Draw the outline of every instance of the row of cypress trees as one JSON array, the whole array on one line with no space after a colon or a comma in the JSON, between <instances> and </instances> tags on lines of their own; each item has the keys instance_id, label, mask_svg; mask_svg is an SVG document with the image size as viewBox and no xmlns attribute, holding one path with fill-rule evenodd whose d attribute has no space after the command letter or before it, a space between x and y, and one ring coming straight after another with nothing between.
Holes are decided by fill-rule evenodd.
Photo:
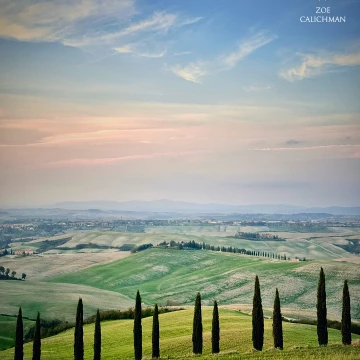
<instances>
[{"instance_id":1,"label":"row of cypress trees","mask_svg":"<svg viewBox=\"0 0 360 360\"><path fill-rule=\"evenodd\" d=\"M264 319L259 279L256 274L253 300L252 319L252 337L253 347L257 350L261 351L264 343ZM320 273L317 292L317 328L318 342L320 346L327 345L328 341L325 275L322 267ZM347 279L345 280L343 290L342 315L341 325L342 341L343 345L350 345L352 340L351 335L351 323L350 298ZM197 293L194 312L192 340L194 354L202 354L203 346L203 332L201 306L201 294ZM135 304L133 336L134 334L134 350L135 360L142 360L142 320L141 299L139 291L137 291ZM77 307L76 320L74 336L74 360L84 360L83 326L83 303L80 297ZM273 320L272 329L274 344L274 348L283 349L283 340L282 319L279 292L276 288L273 312ZM220 326L217 300L214 301L212 324L212 353L216 354L220 352ZM155 304L153 316L152 339L152 358L160 358L160 345L159 340L160 336L159 327L159 313L157 304ZM23 360L23 331L22 310L20 306L17 321L14 360ZM100 313L97 309L94 336L94 360L101 360L101 336ZM38 312L36 320L33 348L33 353L32 360L40 360L41 354L40 315Z\"/></svg>"}]
</instances>

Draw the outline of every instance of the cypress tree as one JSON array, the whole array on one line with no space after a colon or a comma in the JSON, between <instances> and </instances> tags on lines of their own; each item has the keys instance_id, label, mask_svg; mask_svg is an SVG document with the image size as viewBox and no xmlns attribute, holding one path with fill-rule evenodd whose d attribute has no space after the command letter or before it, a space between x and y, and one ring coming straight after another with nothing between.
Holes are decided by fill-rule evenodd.
<instances>
[{"instance_id":1,"label":"cypress tree","mask_svg":"<svg viewBox=\"0 0 360 360\"><path fill-rule=\"evenodd\" d=\"M95 324L94 335L94 360L100 360L101 358L101 332L100 315L99 308L97 311Z\"/></svg>"},{"instance_id":2,"label":"cypress tree","mask_svg":"<svg viewBox=\"0 0 360 360\"><path fill-rule=\"evenodd\" d=\"M34 339L33 344L33 353L32 360L40 360L41 356L41 345L40 322L40 314L38 311L37 315L35 327Z\"/></svg>"},{"instance_id":3,"label":"cypress tree","mask_svg":"<svg viewBox=\"0 0 360 360\"><path fill-rule=\"evenodd\" d=\"M317 293L317 329L318 341L319 345L327 345L328 341L327 318L326 298L325 281L325 275L322 267L321 267Z\"/></svg>"},{"instance_id":4,"label":"cypress tree","mask_svg":"<svg viewBox=\"0 0 360 360\"><path fill-rule=\"evenodd\" d=\"M352 340L351 329L351 320L350 301L350 297L347 280L344 281L343 293L342 314L341 327L342 339L342 343L345 345L351 345Z\"/></svg>"},{"instance_id":5,"label":"cypress tree","mask_svg":"<svg viewBox=\"0 0 360 360\"><path fill-rule=\"evenodd\" d=\"M142 331L141 318L142 314L141 305L141 299L139 291L137 291L136 298L135 310L134 315L134 331L133 329L134 337L134 344L135 360L141 360L142 356Z\"/></svg>"},{"instance_id":6,"label":"cypress tree","mask_svg":"<svg viewBox=\"0 0 360 360\"><path fill-rule=\"evenodd\" d=\"M212 325L212 353L219 353L220 351L220 343L219 345L220 339L220 335L219 318L217 301L215 299L214 304L213 312Z\"/></svg>"},{"instance_id":7,"label":"cypress tree","mask_svg":"<svg viewBox=\"0 0 360 360\"><path fill-rule=\"evenodd\" d=\"M75 328L74 337L74 360L83 360L84 356L84 352L83 331L83 305L82 300L83 299L79 298L77 309Z\"/></svg>"},{"instance_id":8,"label":"cypress tree","mask_svg":"<svg viewBox=\"0 0 360 360\"><path fill-rule=\"evenodd\" d=\"M159 358L160 356L160 348L159 339L160 335L159 330L158 306L156 303L155 305L153 317L152 339L152 358Z\"/></svg>"},{"instance_id":9,"label":"cypress tree","mask_svg":"<svg viewBox=\"0 0 360 360\"><path fill-rule=\"evenodd\" d=\"M252 335L253 347L257 350L261 351L263 346L264 338L264 321L261 297L259 279L256 274L253 302L252 317Z\"/></svg>"},{"instance_id":10,"label":"cypress tree","mask_svg":"<svg viewBox=\"0 0 360 360\"><path fill-rule=\"evenodd\" d=\"M273 329L274 347L282 350L283 348L283 338L282 321L279 294L277 287L275 296L273 314Z\"/></svg>"},{"instance_id":11,"label":"cypress tree","mask_svg":"<svg viewBox=\"0 0 360 360\"><path fill-rule=\"evenodd\" d=\"M23 354L24 356L23 349L23 329L22 310L20 306L17 318L16 330L15 341L15 347L14 360L23 360Z\"/></svg>"},{"instance_id":12,"label":"cypress tree","mask_svg":"<svg viewBox=\"0 0 360 360\"><path fill-rule=\"evenodd\" d=\"M197 293L195 304L194 314L193 327L192 341L193 343L193 353L196 354L202 354L203 340L203 329L202 325L201 304L201 298L200 293Z\"/></svg>"}]
</instances>

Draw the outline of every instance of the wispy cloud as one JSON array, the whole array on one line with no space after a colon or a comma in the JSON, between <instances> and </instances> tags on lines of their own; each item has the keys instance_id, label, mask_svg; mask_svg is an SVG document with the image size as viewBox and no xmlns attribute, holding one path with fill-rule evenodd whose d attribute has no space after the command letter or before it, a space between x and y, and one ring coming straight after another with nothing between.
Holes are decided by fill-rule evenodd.
<instances>
[{"instance_id":1,"label":"wispy cloud","mask_svg":"<svg viewBox=\"0 0 360 360\"><path fill-rule=\"evenodd\" d=\"M195 155L200 154L206 154L211 151L205 150L196 150L198 151L168 152L145 154L131 155L125 156L106 158L82 158L72 159L60 161L51 162L43 165L45 167L66 167L85 166L89 166L110 165L116 163L125 161L138 160L143 160L159 158L174 157L186 157Z\"/></svg>"},{"instance_id":2,"label":"wispy cloud","mask_svg":"<svg viewBox=\"0 0 360 360\"><path fill-rule=\"evenodd\" d=\"M183 78L185 80L190 81L196 83L201 83L201 78L205 76L208 72L206 69L206 63L196 62L183 67L184 66L176 65L170 68L170 69L173 73L179 77Z\"/></svg>"},{"instance_id":3,"label":"wispy cloud","mask_svg":"<svg viewBox=\"0 0 360 360\"><path fill-rule=\"evenodd\" d=\"M255 51L276 39L276 35L267 31L260 31L255 34L253 34L239 42L236 49L232 52L219 55L218 57L212 60L193 62L184 66L185 65L177 65L169 67L172 72L179 77L183 78L185 80L197 83L201 83L202 78L209 74L215 73L231 69L237 65L237 63L244 59Z\"/></svg>"},{"instance_id":4,"label":"wispy cloud","mask_svg":"<svg viewBox=\"0 0 360 360\"><path fill-rule=\"evenodd\" d=\"M286 141L285 144L286 145L291 145L289 146L297 145L301 143L303 143L303 141L296 140L292 139L290 139Z\"/></svg>"},{"instance_id":5,"label":"wispy cloud","mask_svg":"<svg viewBox=\"0 0 360 360\"><path fill-rule=\"evenodd\" d=\"M337 144L339 145L332 144L334 145L322 145L303 147L287 147L267 148L262 148L252 149L255 151L307 151L311 150L330 149L349 149L353 148L355 149L359 148L360 150L360 145L342 144Z\"/></svg>"},{"instance_id":6,"label":"wispy cloud","mask_svg":"<svg viewBox=\"0 0 360 360\"><path fill-rule=\"evenodd\" d=\"M134 0L107 0L100 2L96 0L74 0L50 2L33 2L27 1L15 2L11 0L2 0L0 10L0 36L18 39L28 41L56 41L63 42L74 37L79 36L79 30L89 26L91 22L94 28L96 24L95 19L111 19L124 20L136 14Z\"/></svg>"},{"instance_id":7,"label":"wispy cloud","mask_svg":"<svg viewBox=\"0 0 360 360\"><path fill-rule=\"evenodd\" d=\"M292 82L321 75L325 73L331 72L342 67L356 66L360 66L360 52L350 54L348 53L340 54L342 53L334 53L318 55L312 54L297 54L297 58L301 57L301 64L282 71L280 72L280 76L286 80Z\"/></svg>"},{"instance_id":8,"label":"wispy cloud","mask_svg":"<svg viewBox=\"0 0 360 360\"><path fill-rule=\"evenodd\" d=\"M144 16L135 6L135 0L77 0L38 2L2 0L0 11L0 37L11 38L24 41L51 42L58 42L68 46L83 48L91 48L103 53L115 50L117 54L130 53L143 57L155 58L164 56L166 52L164 45L159 51L157 38L165 35L171 30L175 30L185 26L192 25L200 21L202 17L190 17L180 13L172 13L165 11L158 11ZM100 59L113 55L113 51L110 55L100 57ZM151 42L148 37L152 37ZM145 45L145 49L140 48Z\"/></svg>"},{"instance_id":9,"label":"wispy cloud","mask_svg":"<svg viewBox=\"0 0 360 360\"><path fill-rule=\"evenodd\" d=\"M230 68L234 67L237 63L252 53L256 50L271 42L277 38L276 34L266 31L261 31L246 39L242 40L238 45L236 50L228 54L224 55L222 59L222 63Z\"/></svg>"},{"instance_id":10,"label":"wispy cloud","mask_svg":"<svg viewBox=\"0 0 360 360\"><path fill-rule=\"evenodd\" d=\"M155 51L151 52L146 50L147 49L142 49L144 46L140 44L129 44L121 47L117 47L113 49L120 54L131 54L142 57L153 58L159 58L163 57L166 53L166 49L163 49L159 51Z\"/></svg>"},{"instance_id":11,"label":"wispy cloud","mask_svg":"<svg viewBox=\"0 0 360 360\"><path fill-rule=\"evenodd\" d=\"M267 85L261 86L252 85L248 86L244 86L243 89L244 91L249 92L256 92L269 90L274 87L273 86Z\"/></svg>"}]
</instances>

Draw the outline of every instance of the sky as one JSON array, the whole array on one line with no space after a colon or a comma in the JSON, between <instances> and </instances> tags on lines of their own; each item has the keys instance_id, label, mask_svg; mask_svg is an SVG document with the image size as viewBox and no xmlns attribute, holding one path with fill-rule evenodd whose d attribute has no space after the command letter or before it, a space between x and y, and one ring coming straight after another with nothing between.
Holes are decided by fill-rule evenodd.
<instances>
[{"instance_id":1,"label":"sky","mask_svg":"<svg viewBox=\"0 0 360 360\"><path fill-rule=\"evenodd\" d=\"M169 199L201 203L248 204L287 204L309 206L355 206L360 204L360 0L122 0L21 0L0 0L0 207L45 206L64 201L112 200L117 201ZM321 16L346 17L346 22L301 22L300 17L316 17L318 6L325 9Z\"/></svg>"}]
</instances>

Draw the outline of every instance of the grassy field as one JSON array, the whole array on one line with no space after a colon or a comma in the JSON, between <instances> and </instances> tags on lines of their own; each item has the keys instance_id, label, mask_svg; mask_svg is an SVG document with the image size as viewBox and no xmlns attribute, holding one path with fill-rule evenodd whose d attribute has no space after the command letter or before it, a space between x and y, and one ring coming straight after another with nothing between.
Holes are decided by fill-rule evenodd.
<instances>
[{"instance_id":1,"label":"grassy field","mask_svg":"<svg viewBox=\"0 0 360 360\"><path fill-rule=\"evenodd\" d=\"M218 227L184 226L170 226L168 227L150 227L146 228L145 233L126 233L110 231L93 231L77 233L71 240L62 246L58 247L59 251L62 247L75 247L80 244L94 244L118 247L124 244L134 244L136 245L148 243L157 244L164 241L170 242L172 240L177 242L194 240L197 242L204 242L211 245L222 246L231 246L251 250L271 252L282 254L292 257L297 257L317 260L326 259L337 259L341 258L346 259L352 256L348 252L334 245L335 243L344 244L347 236L354 236L353 232L333 233L295 233L273 232L272 234L285 238L286 242L268 241L254 241L229 237L234 235L239 227L232 226L233 230L225 232L217 231ZM258 231L257 227L243 227L240 231Z\"/></svg>"},{"instance_id":2,"label":"grassy field","mask_svg":"<svg viewBox=\"0 0 360 360\"><path fill-rule=\"evenodd\" d=\"M235 311L220 309L220 342L221 354L217 356L211 356L211 330L212 308L203 308L204 347L202 356L196 356L196 358L223 359L237 358L252 359L276 359L280 358L297 359L359 359L360 349L352 346L348 347L341 346L341 334L338 330L329 329L329 347L320 349L317 345L317 335L315 326L284 323L284 351L273 350L271 330L272 326L271 320L265 320L265 340L263 353L252 351L251 332L251 317ZM184 310L160 315L160 342L162 358L193 358L191 336L192 330L193 310ZM133 359L133 320L122 320L120 321L110 321L102 323L102 359ZM47 360L71 359L73 352L73 329L56 336L42 340L42 359ZM151 359L151 332L152 318L145 318L143 322L143 359ZM85 359L93 359L93 339L94 325L84 325ZM0 353L0 359L9 360L13 358L13 348ZM25 345L25 360L31 359L31 343ZM360 336L353 336L354 341Z\"/></svg>"},{"instance_id":3,"label":"grassy field","mask_svg":"<svg viewBox=\"0 0 360 360\"><path fill-rule=\"evenodd\" d=\"M242 255L204 251L150 249L133 255L122 260L103 265L92 267L76 273L72 273L49 280L51 282L88 285L87 286L120 293L130 298L134 298L137 290L141 292L143 301L147 304L191 304L196 293L200 291L205 304L210 304L215 297L221 304L250 304L252 300L255 274L259 275L264 306L271 307L273 303L275 288L279 287L282 304L290 308L311 311L315 312L317 285L320 267L323 266L326 276L328 313L330 318L335 320L340 318L343 281L348 278L352 300L352 315L354 319L360 319L360 305L357 300L360 294L360 267L354 264L328 261L314 262L295 262L271 260Z\"/></svg>"},{"instance_id":4,"label":"grassy field","mask_svg":"<svg viewBox=\"0 0 360 360\"><path fill-rule=\"evenodd\" d=\"M82 297L84 301L84 315L89 316L95 314L97 307L103 310L108 309L126 309L134 306L132 298L128 298L127 296L117 293L83 285L69 284L60 284L37 281L1 281L1 312L5 314L17 314L20 305L23 310L23 315L31 318L35 318L38 310L43 317L49 319L60 319L74 322L76 311L77 298ZM0 337L2 332L0 327Z\"/></svg>"},{"instance_id":5,"label":"grassy field","mask_svg":"<svg viewBox=\"0 0 360 360\"><path fill-rule=\"evenodd\" d=\"M16 324L16 317L13 317L0 315L0 351L4 349L6 349L12 346L14 346L15 332ZM35 326L35 321L30 320L26 319L23 319L24 333L25 335L34 324Z\"/></svg>"}]
</instances>

